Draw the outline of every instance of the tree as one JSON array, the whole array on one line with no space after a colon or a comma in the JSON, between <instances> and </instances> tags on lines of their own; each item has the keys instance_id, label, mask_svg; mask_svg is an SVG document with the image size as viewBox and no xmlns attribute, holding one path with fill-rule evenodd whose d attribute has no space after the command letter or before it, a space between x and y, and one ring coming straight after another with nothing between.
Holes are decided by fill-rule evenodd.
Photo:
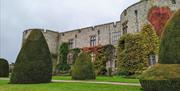
<instances>
[{"instance_id":1,"label":"tree","mask_svg":"<svg viewBox=\"0 0 180 91\"><path fill-rule=\"evenodd\" d=\"M37 29L33 29L30 33L27 39L26 40L23 44L18 56L16 60L15 65L10 81L10 83L16 84L20 84L37 83L47 83L51 81L52 75L52 61L50 52L48 46L44 37L41 31L42 30Z\"/></svg>"},{"instance_id":2,"label":"tree","mask_svg":"<svg viewBox=\"0 0 180 91\"><path fill-rule=\"evenodd\" d=\"M7 60L2 58L0 58L0 77L8 77L9 75L9 65Z\"/></svg>"},{"instance_id":3,"label":"tree","mask_svg":"<svg viewBox=\"0 0 180 91\"><path fill-rule=\"evenodd\" d=\"M74 65L72 67L72 79L75 80L90 80L95 79L95 73L93 63L92 64L91 59L90 55L89 55L86 53L83 52L81 53L80 54L76 60Z\"/></svg>"}]
</instances>

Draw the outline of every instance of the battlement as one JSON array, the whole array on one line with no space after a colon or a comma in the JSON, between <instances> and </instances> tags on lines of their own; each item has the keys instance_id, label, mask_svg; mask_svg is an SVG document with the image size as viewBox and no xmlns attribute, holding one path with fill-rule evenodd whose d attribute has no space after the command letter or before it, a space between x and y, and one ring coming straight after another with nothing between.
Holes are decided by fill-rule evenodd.
<instances>
[{"instance_id":1,"label":"battlement","mask_svg":"<svg viewBox=\"0 0 180 91\"><path fill-rule=\"evenodd\" d=\"M174 12L180 9L180 0L176 0L175 2L172 2L172 0L143 0L141 1L136 3L130 6L123 11L120 16L120 21L113 22L86 27L72 30L63 32L58 32L46 29L34 28L35 29L41 30L48 44L51 54L56 55L58 55L58 49L61 43L65 42L69 42L70 49L71 48L77 48L90 47L98 45L105 45L110 44L115 45L118 43L118 39L124 34L131 33L139 32L145 24L149 24L150 22L148 19L148 14L150 9L155 6L159 8L159 9L162 7L167 7ZM26 39L32 29L28 29L23 32L23 41ZM53 64L56 64L57 62L58 56L53 56Z\"/></svg>"},{"instance_id":2,"label":"battlement","mask_svg":"<svg viewBox=\"0 0 180 91\"><path fill-rule=\"evenodd\" d=\"M32 30L39 30L44 33L59 33L59 32L52 30L39 28L33 28L25 30L24 29L23 33L27 33L31 31Z\"/></svg>"},{"instance_id":3,"label":"battlement","mask_svg":"<svg viewBox=\"0 0 180 91\"><path fill-rule=\"evenodd\" d=\"M80 32L86 30L92 30L93 31L97 28L101 27L114 26L112 27L116 28L116 26L120 24L120 21L115 21L117 22L112 22L98 25L86 27L72 30L67 31L63 32L60 32L60 34L63 34L73 32Z\"/></svg>"}]
</instances>

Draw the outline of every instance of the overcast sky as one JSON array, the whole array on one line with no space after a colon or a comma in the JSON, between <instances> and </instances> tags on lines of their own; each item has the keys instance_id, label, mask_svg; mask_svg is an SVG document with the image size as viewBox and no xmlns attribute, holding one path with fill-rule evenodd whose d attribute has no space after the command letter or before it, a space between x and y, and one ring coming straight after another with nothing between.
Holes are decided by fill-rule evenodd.
<instances>
[{"instance_id":1,"label":"overcast sky","mask_svg":"<svg viewBox=\"0 0 180 91\"><path fill-rule=\"evenodd\" d=\"M85 27L100 24L118 21L120 20L120 15L123 10L129 6L141 0L0 0L0 57L3 58L7 59L10 63L15 62L15 61L20 49L22 40L22 32L27 29L32 28L40 28L49 29L61 32Z\"/></svg>"}]
</instances>

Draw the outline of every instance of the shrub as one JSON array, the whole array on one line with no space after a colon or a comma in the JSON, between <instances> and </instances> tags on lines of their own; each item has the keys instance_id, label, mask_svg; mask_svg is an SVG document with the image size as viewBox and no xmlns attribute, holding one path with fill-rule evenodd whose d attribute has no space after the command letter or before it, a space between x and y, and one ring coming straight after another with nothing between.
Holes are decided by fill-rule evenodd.
<instances>
[{"instance_id":1,"label":"shrub","mask_svg":"<svg viewBox=\"0 0 180 91\"><path fill-rule=\"evenodd\" d=\"M160 63L165 64L180 64L180 21L179 23L180 19L180 10L176 13L175 13L174 17L171 18L166 25L164 29L164 34L163 32L162 39L160 49L160 56L159 54Z\"/></svg>"},{"instance_id":2,"label":"shrub","mask_svg":"<svg viewBox=\"0 0 180 91\"><path fill-rule=\"evenodd\" d=\"M15 65L10 81L10 83L19 84L21 84L26 83L24 84L33 83L47 83L51 81L52 75L52 61L50 52L48 46L44 37L41 31L42 30L37 29L33 29L30 33L30 34L26 40L23 44L23 45L16 60Z\"/></svg>"},{"instance_id":3,"label":"shrub","mask_svg":"<svg viewBox=\"0 0 180 91\"><path fill-rule=\"evenodd\" d=\"M180 22L179 24L180 18L180 9L178 12L174 14L174 15L168 22L165 27L165 30L163 34L162 39L160 46L160 60L159 58L161 64L157 65L156 65L153 67L144 72L140 77L140 82L144 90L145 91L180 91L180 57L179 59L180 53L180 32Z\"/></svg>"},{"instance_id":4,"label":"shrub","mask_svg":"<svg viewBox=\"0 0 180 91\"><path fill-rule=\"evenodd\" d=\"M9 75L9 65L7 60L2 58L0 58L0 77L8 77Z\"/></svg>"},{"instance_id":5,"label":"shrub","mask_svg":"<svg viewBox=\"0 0 180 91\"><path fill-rule=\"evenodd\" d=\"M82 53L84 52L80 53L80 54L76 60L74 65L72 67L72 79L75 80L88 80L95 79L95 73L93 64L92 64L90 55L89 55L86 53Z\"/></svg>"},{"instance_id":6,"label":"shrub","mask_svg":"<svg viewBox=\"0 0 180 91\"><path fill-rule=\"evenodd\" d=\"M156 64L154 67L150 68L146 71L140 76L140 82L144 90L145 91L179 91L180 89L180 64Z\"/></svg>"},{"instance_id":7,"label":"shrub","mask_svg":"<svg viewBox=\"0 0 180 91\"><path fill-rule=\"evenodd\" d=\"M61 44L59 50L59 62L58 67L60 71L66 71L70 69L70 67L67 63L67 57L69 49L68 44L69 43L65 43L65 42Z\"/></svg>"}]
</instances>

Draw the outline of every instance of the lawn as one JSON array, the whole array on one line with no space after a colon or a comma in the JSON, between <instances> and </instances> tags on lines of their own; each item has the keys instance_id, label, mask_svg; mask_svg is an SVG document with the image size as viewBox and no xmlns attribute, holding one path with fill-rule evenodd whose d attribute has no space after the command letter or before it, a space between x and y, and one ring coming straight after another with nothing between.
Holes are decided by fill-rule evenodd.
<instances>
[{"instance_id":1,"label":"lawn","mask_svg":"<svg viewBox=\"0 0 180 91\"><path fill-rule=\"evenodd\" d=\"M56 83L40 84L8 84L8 81L4 80L0 80L0 91L141 91L141 87L137 86L125 86L115 85L99 84L82 83Z\"/></svg>"},{"instance_id":2,"label":"lawn","mask_svg":"<svg viewBox=\"0 0 180 91\"><path fill-rule=\"evenodd\" d=\"M94 81L100 81L113 82L120 82L133 83L139 83L139 79L134 79L126 78L119 76L107 77L109 76L100 76L96 77L96 80ZM53 76L53 80L71 80L71 76Z\"/></svg>"}]
</instances>

